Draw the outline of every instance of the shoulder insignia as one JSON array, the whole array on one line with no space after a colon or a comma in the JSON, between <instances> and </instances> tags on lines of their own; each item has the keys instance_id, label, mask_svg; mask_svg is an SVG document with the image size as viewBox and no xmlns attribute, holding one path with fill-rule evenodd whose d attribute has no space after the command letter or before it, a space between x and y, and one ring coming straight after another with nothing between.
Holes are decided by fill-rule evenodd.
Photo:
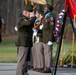
<instances>
[{"instance_id":1,"label":"shoulder insignia","mask_svg":"<svg viewBox=\"0 0 76 75\"><path fill-rule=\"evenodd\" d=\"M51 15L51 20L53 20L54 19Z\"/></svg>"},{"instance_id":2,"label":"shoulder insignia","mask_svg":"<svg viewBox=\"0 0 76 75\"><path fill-rule=\"evenodd\" d=\"M51 25L54 25L54 22L51 22Z\"/></svg>"}]
</instances>

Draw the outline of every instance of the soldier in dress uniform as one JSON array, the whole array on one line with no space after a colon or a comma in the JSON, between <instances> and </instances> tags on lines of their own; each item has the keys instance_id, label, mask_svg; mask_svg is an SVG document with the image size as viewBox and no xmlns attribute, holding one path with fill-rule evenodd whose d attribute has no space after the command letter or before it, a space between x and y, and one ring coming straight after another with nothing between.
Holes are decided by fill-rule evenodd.
<instances>
[{"instance_id":1,"label":"soldier in dress uniform","mask_svg":"<svg viewBox=\"0 0 76 75\"><path fill-rule=\"evenodd\" d=\"M33 41L32 53L33 57L33 66L34 66L33 70L37 71L38 69L38 62L37 55L37 51L36 53L37 47L36 46L38 41L37 36L37 29L36 31L33 27L33 35L32 40L33 38L32 42ZM38 10L36 10L35 17L36 15L36 19L34 25L35 27L36 23L37 25L40 20L39 16L40 18L40 13L39 15Z\"/></svg>"},{"instance_id":2,"label":"soldier in dress uniform","mask_svg":"<svg viewBox=\"0 0 76 75\"><path fill-rule=\"evenodd\" d=\"M37 64L37 68L36 66L37 70L35 71L41 72L43 70L44 66L44 61L43 48L42 35L42 29L43 17L44 15L42 11L40 10L36 10L37 14L39 14L39 17L36 21L34 27L36 35L35 38L35 53ZM37 22L37 20L38 20L38 21Z\"/></svg>"},{"instance_id":3,"label":"soldier in dress uniform","mask_svg":"<svg viewBox=\"0 0 76 75\"><path fill-rule=\"evenodd\" d=\"M30 18L30 12L34 11L33 10L33 8L29 5L25 5L23 11L22 15L19 19L18 23L17 24L17 28L18 30L17 31L18 35L16 43L16 47L17 46L19 50L18 53L18 57L17 68L16 75L28 75L27 61L27 56L29 48L31 36L32 36L32 26L33 28L32 24L33 26L32 22L33 22Z\"/></svg>"},{"instance_id":4,"label":"soldier in dress uniform","mask_svg":"<svg viewBox=\"0 0 76 75\"><path fill-rule=\"evenodd\" d=\"M2 27L2 25L5 31L6 27L6 26L3 18L0 16L0 45L2 41L2 34L1 36Z\"/></svg>"},{"instance_id":5,"label":"soldier in dress uniform","mask_svg":"<svg viewBox=\"0 0 76 75\"><path fill-rule=\"evenodd\" d=\"M38 41L37 45L37 49L38 57L37 55L38 59L38 71L41 72L43 71L44 67L44 51L43 46L43 42L42 38L43 40L42 31L44 19L44 16L43 11L38 12L40 13L40 23L41 21L39 28L38 29L37 36L39 41Z\"/></svg>"},{"instance_id":6,"label":"soldier in dress uniform","mask_svg":"<svg viewBox=\"0 0 76 75\"><path fill-rule=\"evenodd\" d=\"M45 19L43 23L42 34L43 40L44 54L44 64L45 62L44 67L45 67L43 71L41 72L46 73L47 73L51 72L51 68L52 56L52 50L54 38L53 32L55 28L55 21L51 11L53 10L53 7L51 5L47 4L46 5L44 9Z\"/></svg>"}]
</instances>

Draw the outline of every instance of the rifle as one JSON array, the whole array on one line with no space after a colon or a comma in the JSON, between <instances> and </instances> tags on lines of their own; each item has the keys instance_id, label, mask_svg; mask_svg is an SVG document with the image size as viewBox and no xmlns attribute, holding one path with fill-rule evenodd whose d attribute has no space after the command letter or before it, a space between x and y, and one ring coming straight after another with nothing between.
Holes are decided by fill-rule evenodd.
<instances>
[{"instance_id":1,"label":"rifle","mask_svg":"<svg viewBox=\"0 0 76 75\"><path fill-rule=\"evenodd\" d=\"M45 17L43 16L40 21L40 23L34 26L34 29L38 30L38 29L41 24L45 19ZM60 1L58 1L54 6L53 4L53 9L58 5Z\"/></svg>"},{"instance_id":2,"label":"rifle","mask_svg":"<svg viewBox=\"0 0 76 75\"><path fill-rule=\"evenodd\" d=\"M53 4L53 9L58 5L60 1L56 1L58 2L54 5Z\"/></svg>"},{"instance_id":3,"label":"rifle","mask_svg":"<svg viewBox=\"0 0 76 75\"><path fill-rule=\"evenodd\" d=\"M38 29L41 24L45 19L45 17L42 17L39 24L34 25L34 29L38 30Z\"/></svg>"},{"instance_id":4,"label":"rifle","mask_svg":"<svg viewBox=\"0 0 76 75\"><path fill-rule=\"evenodd\" d=\"M38 4L37 5L33 7L33 11L34 10L37 8Z\"/></svg>"}]
</instances>

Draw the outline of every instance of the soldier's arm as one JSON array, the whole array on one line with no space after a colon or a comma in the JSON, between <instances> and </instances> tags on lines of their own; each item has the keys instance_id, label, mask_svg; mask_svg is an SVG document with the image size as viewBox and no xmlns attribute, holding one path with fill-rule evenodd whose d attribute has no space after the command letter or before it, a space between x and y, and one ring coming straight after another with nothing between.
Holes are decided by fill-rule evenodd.
<instances>
[{"instance_id":1,"label":"soldier's arm","mask_svg":"<svg viewBox=\"0 0 76 75\"><path fill-rule=\"evenodd\" d=\"M18 23L18 28L22 27L23 26L27 26L31 25L31 21L30 20L26 20L21 18Z\"/></svg>"},{"instance_id":2,"label":"soldier's arm","mask_svg":"<svg viewBox=\"0 0 76 75\"><path fill-rule=\"evenodd\" d=\"M24 26L29 26L31 23L31 21L29 20L23 19L25 20L21 20L20 23L22 26L26 25Z\"/></svg>"}]
</instances>

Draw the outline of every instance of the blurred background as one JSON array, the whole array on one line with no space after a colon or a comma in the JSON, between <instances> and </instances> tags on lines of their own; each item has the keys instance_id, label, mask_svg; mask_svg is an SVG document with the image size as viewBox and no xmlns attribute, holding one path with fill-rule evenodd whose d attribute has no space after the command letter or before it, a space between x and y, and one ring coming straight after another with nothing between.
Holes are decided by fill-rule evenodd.
<instances>
[{"instance_id":1,"label":"blurred background","mask_svg":"<svg viewBox=\"0 0 76 75\"><path fill-rule=\"evenodd\" d=\"M17 21L19 17L22 12L23 6L24 5L26 1L24 0L0 0L0 16L4 19L6 26L6 31L2 26L2 40L3 40L1 45L0 46L0 63L16 63L17 61L17 50L15 45L15 41L16 35L17 34L15 30L14 29L15 25L16 26ZM75 38L73 38L73 33L72 26L71 26L69 18L67 18L66 25L64 33L62 48L62 54L59 56L61 56L59 61L59 65L63 66L65 64L74 63L75 65L76 61L76 47ZM56 20L57 20L57 17L59 13L64 7L64 0L60 0L60 3L54 8L53 13ZM51 5L52 5L56 4L58 0L46 0L46 2ZM53 59L54 61L55 52L56 54L57 46L58 46L57 43L54 43L53 54ZM38 8L43 8L41 4L40 3ZM27 0L28 3L31 4L32 4L31 2ZM36 5L36 3L33 3L33 5ZM73 42L74 39L74 44ZM73 55L72 53L73 51Z\"/></svg>"}]
</instances>

